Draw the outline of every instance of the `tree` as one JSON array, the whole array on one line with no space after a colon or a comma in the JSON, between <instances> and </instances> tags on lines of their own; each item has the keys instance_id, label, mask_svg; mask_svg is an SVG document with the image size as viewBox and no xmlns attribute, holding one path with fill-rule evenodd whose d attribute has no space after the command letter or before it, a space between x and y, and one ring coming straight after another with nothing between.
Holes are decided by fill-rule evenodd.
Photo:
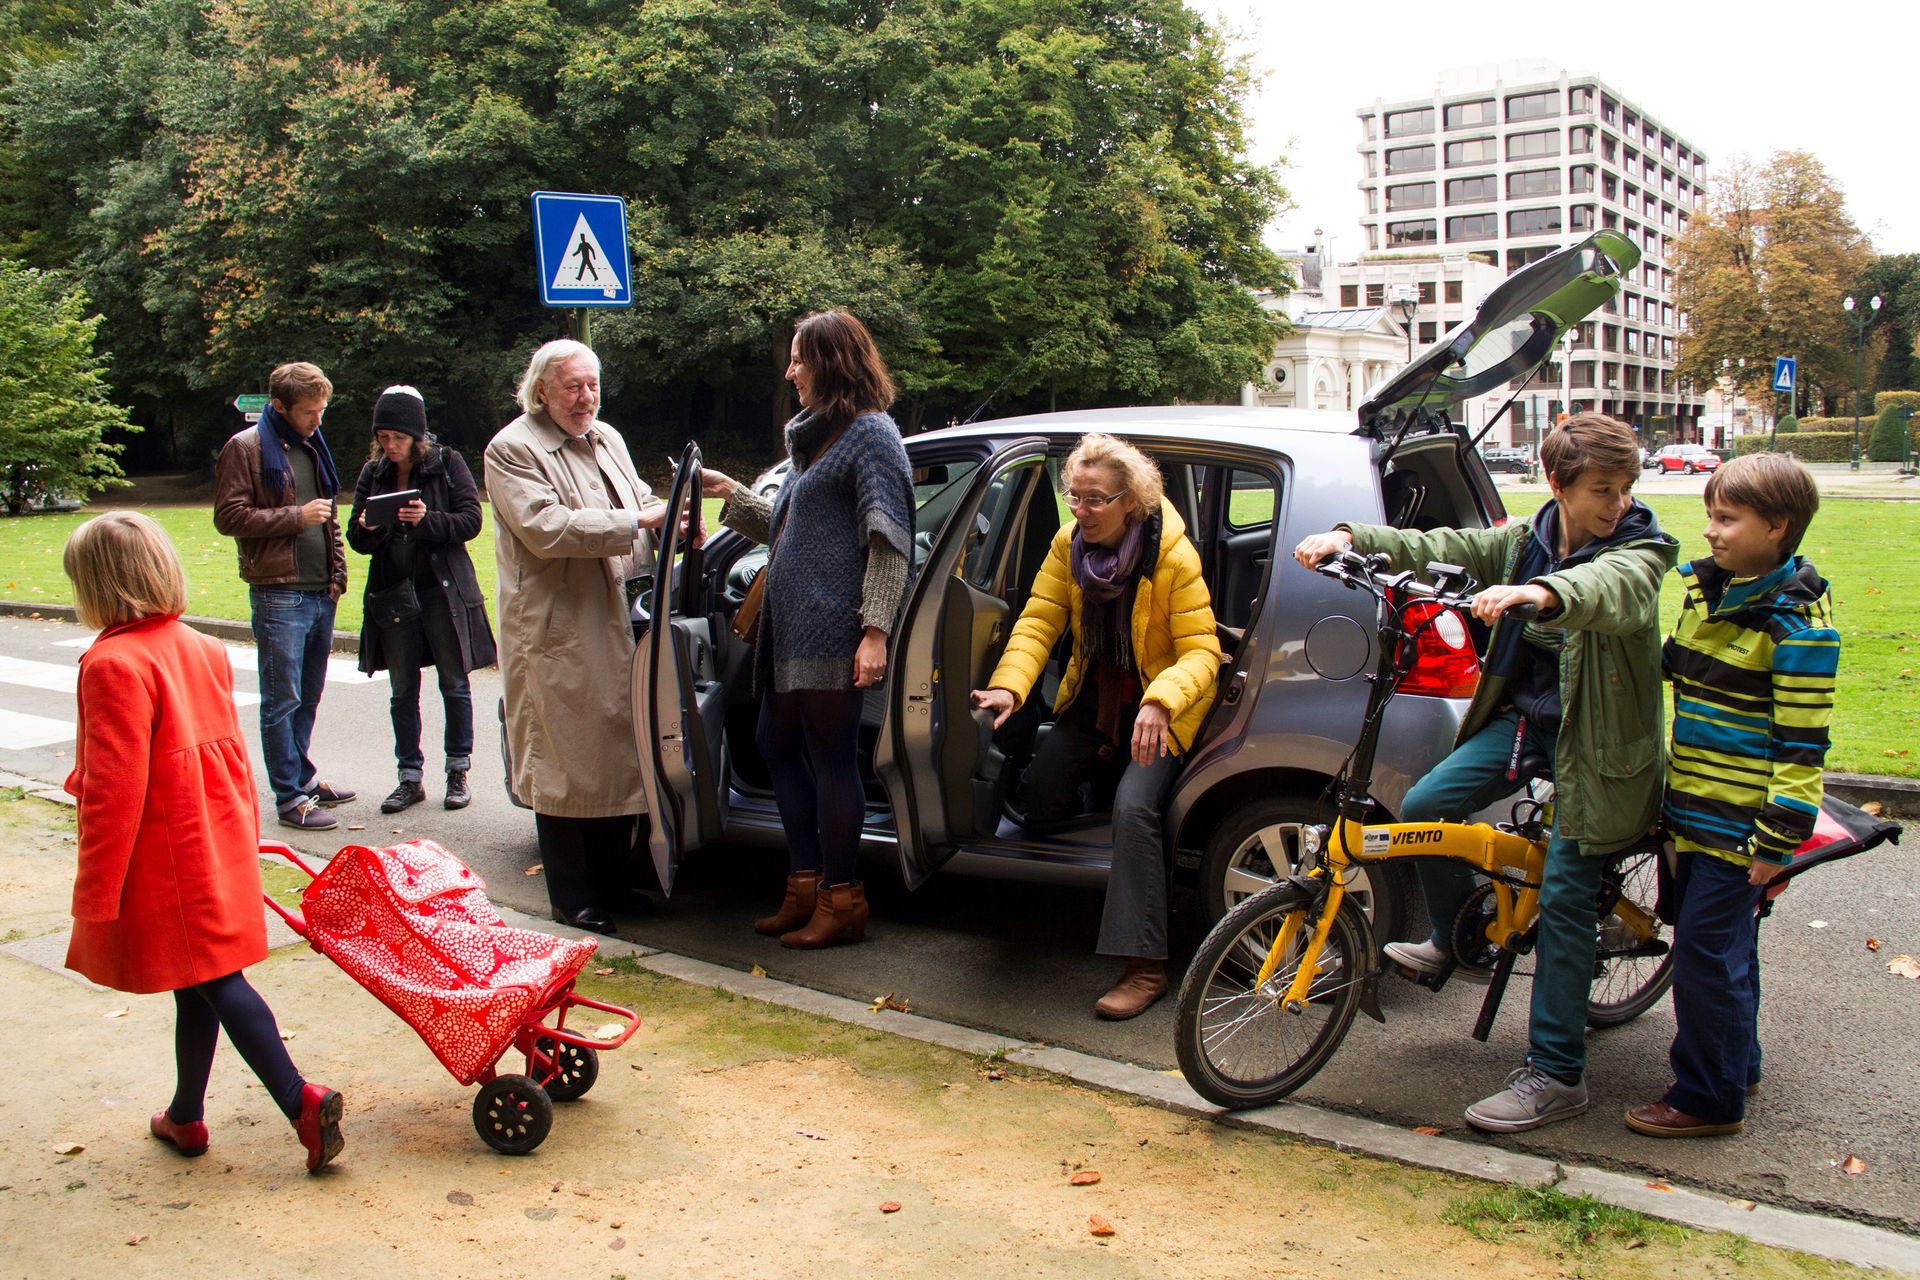
<instances>
[{"instance_id":1,"label":"tree","mask_svg":"<svg viewBox=\"0 0 1920 1280\"><path fill-rule=\"evenodd\" d=\"M0 346L8 355L0 370L0 498L10 515L21 515L39 500L126 484L116 460L121 447L105 440L106 432L134 430L124 409L109 400L105 372L107 360L93 349L100 316L87 314L87 297L55 275L0 258Z\"/></svg>"},{"instance_id":2,"label":"tree","mask_svg":"<svg viewBox=\"0 0 1920 1280\"><path fill-rule=\"evenodd\" d=\"M1883 297L1883 307L1876 325L1882 354L1872 367L1868 392L1920 389L1920 359L1916 359L1916 346L1920 344L1920 254L1876 255L1862 273L1853 291L1858 298Z\"/></svg>"},{"instance_id":3,"label":"tree","mask_svg":"<svg viewBox=\"0 0 1920 1280\"><path fill-rule=\"evenodd\" d=\"M1774 427L1774 434L1778 435L1785 434L1796 434L1799 429L1797 416L1790 413L1782 416L1776 420Z\"/></svg>"},{"instance_id":4,"label":"tree","mask_svg":"<svg viewBox=\"0 0 1920 1280\"><path fill-rule=\"evenodd\" d=\"M1803 390L1816 392L1829 410L1853 387L1854 335L1841 304L1868 262L1869 246L1845 210L1844 197L1816 158L1805 152L1777 152L1763 168L1738 157L1718 180L1708 206L1694 216L1676 244L1675 302L1687 317L1675 373L1705 386L1723 379L1723 360L1747 358L1747 372L1738 389L1754 399L1768 398L1774 357L1796 356Z\"/></svg>"}]
</instances>

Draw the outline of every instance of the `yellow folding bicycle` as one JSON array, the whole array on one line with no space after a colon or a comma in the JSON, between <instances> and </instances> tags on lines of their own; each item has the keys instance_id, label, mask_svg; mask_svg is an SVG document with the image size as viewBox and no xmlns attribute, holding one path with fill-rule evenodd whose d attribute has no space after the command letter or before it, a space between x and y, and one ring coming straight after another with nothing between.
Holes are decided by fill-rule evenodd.
<instances>
[{"instance_id":1,"label":"yellow folding bicycle","mask_svg":"<svg viewBox=\"0 0 1920 1280\"><path fill-rule=\"evenodd\" d=\"M1410 573L1388 574L1388 557L1345 553L1324 562L1317 570L1375 598L1378 616L1378 652L1360 737L1335 787L1335 821L1304 831L1302 864L1285 879L1234 907L1207 935L1189 968L1175 1006L1178 1065L1193 1088L1214 1104L1234 1110L1266 1105L1290 1094L1312 1079L1338 1049L1358 1011L1383 1022L1375 988L1382 970L1369 920L1345 891L1353 868L1406 857L1454 857L1487 878L1450 926L1451 956L1437 975L1406 975L1438 990L1460 965L1485 971L1489 984L1473 1035L1486 1040L1517 958L1532 951L1551 816L1544 761L1514 761L1515 781L1529 780L1529 795L1513 803L1507 823L1380 823L1369 792L1382 712L1412 664L1420 631L1472 603L1473 580L1459 567L1432 563L1429 584ZM1619 1025L1652 1008L1672 983L1670 945L1652 908L1658 887L1657 842L1649 840L1614 856L1603 878L1595 968L1586 1021L1595 1028Z\"/></svg>"}]
</instances>

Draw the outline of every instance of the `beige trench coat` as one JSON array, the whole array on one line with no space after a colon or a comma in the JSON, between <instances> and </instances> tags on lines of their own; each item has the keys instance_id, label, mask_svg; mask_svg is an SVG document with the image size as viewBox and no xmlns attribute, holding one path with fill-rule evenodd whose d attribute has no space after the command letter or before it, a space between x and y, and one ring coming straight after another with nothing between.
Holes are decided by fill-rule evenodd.
<instances>
[{"instance_id":1,"label":"beige trench coat","mask_svg":"<svg viewBox=\"0 0 1920 1280\"><path fill-rule=\"evenodd\" d=\"M485 485L493 512L498 578L499 651L514 791L539 814L576 818L624 816L645 811L630 691L633 640L623 578L654 571L654 535L634 535L634 513L651 500L651 489L636 477L625 442L615 430L598 420L583 437L570 437L542 412L515 418L492 439L484 454ZM614 486L619 504L609 498L606 481Z\"/></svg>"}]
</instances>

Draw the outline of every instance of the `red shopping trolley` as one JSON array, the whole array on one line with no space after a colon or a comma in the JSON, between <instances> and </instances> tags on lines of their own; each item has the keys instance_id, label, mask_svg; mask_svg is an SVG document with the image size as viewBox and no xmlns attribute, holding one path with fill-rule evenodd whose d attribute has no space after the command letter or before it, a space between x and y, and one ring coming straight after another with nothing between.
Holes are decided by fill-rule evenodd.
<instances>
[{"instance_id":1,"label":"red shopping trolley","mask_svg":"<svg viewBox=\"0 0 1920 1280\"><path fill-rule=\"evenodd\" d=\"M309 875L298 913L266 896L266 902L299 934L411 1026L461 1085L481 1084L472 1109L473 1124L485 1143L504 1154L526 1154L537 1148L552 1129L553 1103L577 1100L592 1088L598 1076L598 1052L623 1045L640 1026L636 1013L580 995L574 989L576 977L597 948L596 942L508 927L487 898L483 880L440 845L423 839L390 848L344 847L317 873L282 841L261 841L261 854L282 857ZM577 1006L616 1016L625 1023L613 1039L594 1038L566 1029L567 1014ZM500 1074L496 1068L509 1049L525 1055L526 1073Z\"/></svg>"}]
</instances>

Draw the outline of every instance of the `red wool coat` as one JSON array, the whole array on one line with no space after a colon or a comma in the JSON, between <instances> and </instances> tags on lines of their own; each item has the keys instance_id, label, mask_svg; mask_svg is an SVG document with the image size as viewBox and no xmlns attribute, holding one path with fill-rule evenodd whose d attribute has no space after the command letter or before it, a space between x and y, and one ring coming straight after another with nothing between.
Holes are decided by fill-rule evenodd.
<instances>
[{"instance_id":1,"label":"red wool coat","mask_svg":"<svg viewBox=\"0 0 1920 1280\"><path fill-rule=\"evenodd\" d=\"M258 855L258 810L251 769L232 700L232 668L221 645L169 616L144 619L104 631L79 661L77 762L64 787L78 799L78 867L72 905L75 922L66 965L100 984L135 994L174 990L221 977L264 959L267 953Z\"/></svg>"}]
</instances>

